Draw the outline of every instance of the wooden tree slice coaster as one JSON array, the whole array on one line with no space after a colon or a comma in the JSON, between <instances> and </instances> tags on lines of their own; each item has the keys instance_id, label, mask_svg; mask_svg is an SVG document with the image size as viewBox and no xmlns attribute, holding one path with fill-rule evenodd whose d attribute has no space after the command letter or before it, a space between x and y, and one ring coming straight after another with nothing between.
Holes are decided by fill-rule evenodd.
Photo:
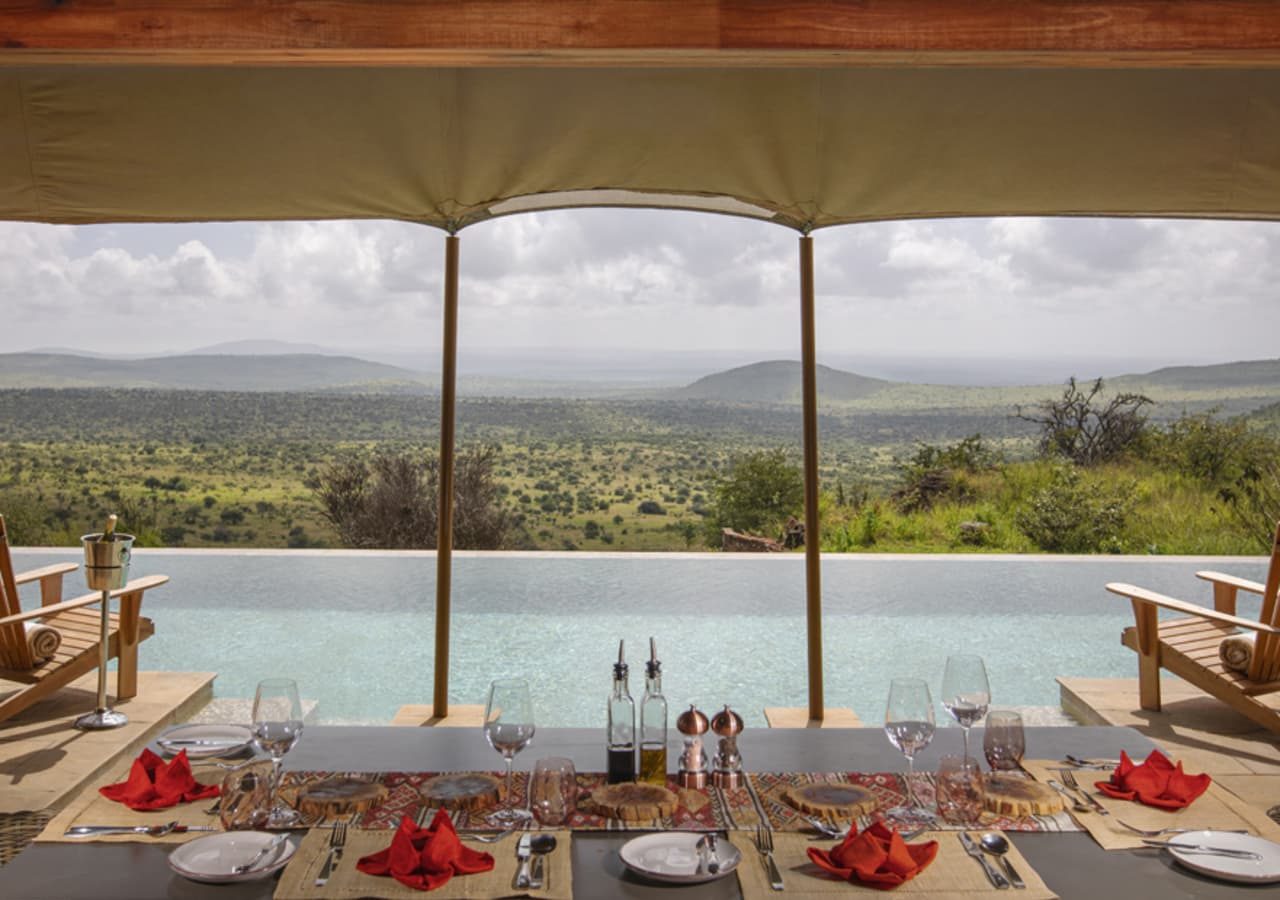
<instances>
[{"instance_id":1,"label":"wooden tree slice coaster","mask_svg":"<svg viewBox=\"0 0 1280 900\"><path fill-rule=\"evenodd\" d=\"M998 814L1015 817L1035 815L1051 815L1065 809L1060 795L1051 788L1030 779L1008 775L993 774L986 777L984 789L984 805L987 810Z\"/></svg>"},{"instance_id":2,"label":"wooden tree slice coaster","mask_svg":"<svg viewBox=\"0 0 1280 900\"><path fill-rule=\"evenodd\" d=\"M872 791L855 785L836 783L814 783L800 786L790 786L784 789L783 797L786 802L803 813L825 817L852 818L872 812L878 804Z\"/></svg>"},{"instance_id":3,"label":"wooden tree slice coaster","mask_svg":"<svg viewBox=\"0 0 1280 900\"><path fill-rule=\"evenodd\" d=\"M436 776L425 781L420 788L420 794L429 806L437 806L452 810L474 811L496 806L501 799L502 783L498 778L484 773L455 773Z\"/></svg>"},{"instance_id":4,"label":"wooden tree slice coaster","mask_svg":"<svg viewBox=\"0 0 1280 900\"><path fill-rule=\"evenodd\" d=\"M388 792L385 786L366 780L347 777L335 777L303 786L298 789L295 806L306 820L331 819L364 812L386 798Z\"/></svg>"},{"instance_id":5,"label":"wooden tree slice coaster","mask_svg":"<svg viewBox=\"0 0 1280 900\"><path fill-rule=\"evenodd\" d=\"M605 816L626 821L643 821L671 816L677 810L679 800L676 794L666 788L646 783L622 783L603 786L592 791L589 802L594 811Z\"/></svg>"}]
</instances>

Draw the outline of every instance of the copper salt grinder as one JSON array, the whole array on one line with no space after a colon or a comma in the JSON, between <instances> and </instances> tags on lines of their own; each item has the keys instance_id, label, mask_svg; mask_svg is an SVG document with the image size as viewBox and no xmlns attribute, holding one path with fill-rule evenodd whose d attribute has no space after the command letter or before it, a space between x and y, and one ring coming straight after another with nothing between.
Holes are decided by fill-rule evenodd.
<instances>
[{"instance_id":1,"label":"copper salt grinder","mask_svg":"<svg viewBox=\"0 0 1280 900\"><path fill-rule=\"evenodd\" d=\"M737 745L737 736L744 730L744 723L741 717L726 704L723 710L716 714L711 721L711 728L720 738L711 783L716 787L724 789L735 789L741 787L743 782L742 762Z\"/></svg>"},{"instance_id":2,"label":"copper salt grinder","mask_svg":"<svg viewBox=\"0 0 1280 900\"><path fill-rule=\"evenodd\" d=\"M706 756L701 736L709 730L709 721L704 714L693 705L676 719L676 727L684 736L683 747L677 781L681 787L698 789L706 787L707 781Z\"/></svg>"}]
</instances>

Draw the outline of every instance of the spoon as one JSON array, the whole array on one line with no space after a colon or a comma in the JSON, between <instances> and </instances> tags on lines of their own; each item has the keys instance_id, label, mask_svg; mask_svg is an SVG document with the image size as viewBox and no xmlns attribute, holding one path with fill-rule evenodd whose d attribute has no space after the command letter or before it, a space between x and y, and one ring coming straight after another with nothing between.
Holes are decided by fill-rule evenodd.
<instances>
[{"instance_id":1,"label":"spoon","mask_svg":"<svg viewBox=\"0 0 1280 900\"><path fill-rule=\"evenodd\" d=\"M244 874L251 871L261 862L280 848L288 838L288 833L282 833L261 848L258 852L248 863L232 867L232 875ZM275 862L277 857L273 856L271 861Z\"/></svg>"},{"instance_id":2,"label":"spoon","mask_svg":"<svg viewBox=\"0 0 1280 900\"><path fill-rule=\"evenodd\" d=\"M716 843L717 835L713 832L707 832L699 838L695 845L695 851L698 856L698 864L694 874L699 876L705 873L713 875L719 874L720 866Z\"/></svg>"},{"instance_id":3,"label":"spoon","mask_svg":"<svg viewBox=\"0 0 1280 900\"><path fill-rule=\"evenodd\" d=\"M554 851L558 843L554 836L544 834L533 837L530 844L530 849L535 856L534 871L531 887L550 889L549 869L545 867L543 857Z\"/></svg>"},{"instance_id":4,"label":"spoon","mask_svg":"<svg viewBox=\"0 0 1280 900\"><path fill-rule=\"evenodd\" d=\"M998 832L988 832L981 835L980 842L984 850L996 856L1002 864L1005 872L1015 889L1022 889L1027 886L1014 869L1008 859L1004 858L1010 847L1006 838Z\"/></svg>"}]
</instances>

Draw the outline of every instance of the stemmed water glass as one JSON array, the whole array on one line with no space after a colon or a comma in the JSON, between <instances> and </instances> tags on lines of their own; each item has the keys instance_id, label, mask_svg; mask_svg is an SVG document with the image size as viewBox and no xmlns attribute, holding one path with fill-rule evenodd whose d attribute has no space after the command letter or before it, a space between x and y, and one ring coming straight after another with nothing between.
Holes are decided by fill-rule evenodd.
<instances>
[{"instance_id":1,"label":"stemmed water glass","mask_svg":"<svg viewBox=\"0 0 1280 900\"><path fill-rule=\"evenodd\" d=\"M287 828L297 824L300 817L297 811L279 803L279 790L283 757L298 740L303 730L303 712L296 681L282 678L262 680L257 686L252 713L254 739L258 747L269 754L272 762L271 811L265 826L269 828Z\"/></svg>"},{"instance_id":2,"label":"stemmed water glass","mask_svg":"<svg viewBox=\"0 0 1280 900\"><path fill-rule=\"evenodd\" d=\"M521 679L499 679L491 683L486 706L484 724L485 737L490 745L502 755L506 764L505 797L504 806L488 818L490 822L504 827L516 825L531 817L530 811L513 807L512 772L514 756L530 743L535 731L532 707L528 683Z\"/></svg>"},{"instance_id":3,"label":"stemmed water glass","mask_svg":"<svg viewBox=\"0 0 1280 900\"><path fill-rule=\"evenodd\" d=\"M942 684L942 704L963 730L964 756L969 757L969 732L972 726L985 716L990 702L990 690L985 666L981 657L974 655L951 655L947 659Z\"/></svg>"},{"instance_id":4,"label":"stemmed water glass","mask_svg":"<svg viewBox=\"0 0 1280 900\"><path fill-rule=\"evenodd\" d=\"M908 772L906 780L907 805L892 808L885 814L893 818L910 818L928 814L918 804L913 791L914 769L914 756L931 742L935 728L934 708L927 684L923 679L903 678L891 681L885 717L885 730L890 742L904 754L908 763Z\"/></svg>"}]
</instances>

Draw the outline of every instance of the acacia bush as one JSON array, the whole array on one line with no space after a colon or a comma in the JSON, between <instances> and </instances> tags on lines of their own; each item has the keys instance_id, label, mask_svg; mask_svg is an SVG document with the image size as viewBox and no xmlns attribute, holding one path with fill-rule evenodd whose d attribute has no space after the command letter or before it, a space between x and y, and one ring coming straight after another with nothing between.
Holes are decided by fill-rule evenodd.
<instances>
[{"instance_id":1,"label":"acacia bush","mask_svg":"<svg viewBox=\"0 0 1280 900\"><path fill-rule=\"evenodd\" d=\"M1143 408L1155 402L1139 393L1126 392L1107 397L1103 394L1104 382L1102 378L1096 379L1087 391L1081 388L1074 376L1068 379L1061 397L1037 403L1038 414L1028 414L1017 408L1014 417L1040 426L1040 451L1046 457L1060 457L1081 466L1091 466L1115 460L1127 453L1138 448L1148 432L1147 418L1142 413Z\"/></svg>"},{"instance_id":2,"label":"acacia bush","mask_svg":"<svg viewBox=\"0 0 1280 900\"><path fill-rule=\"evenodd\" d=\"M437 546L439 461L437 457L390 452L377 454L370 462L350 457L333 462L318 473L311 486L321 504L323 516L334 526L344 544L351 547L389 549L431 548ZM497 447L475 446L463 450L455 456L453 546L462 549L499 549L507 543L515 521L502 502L502 492L494 473Z\"/></svg>"}]
</instances>

